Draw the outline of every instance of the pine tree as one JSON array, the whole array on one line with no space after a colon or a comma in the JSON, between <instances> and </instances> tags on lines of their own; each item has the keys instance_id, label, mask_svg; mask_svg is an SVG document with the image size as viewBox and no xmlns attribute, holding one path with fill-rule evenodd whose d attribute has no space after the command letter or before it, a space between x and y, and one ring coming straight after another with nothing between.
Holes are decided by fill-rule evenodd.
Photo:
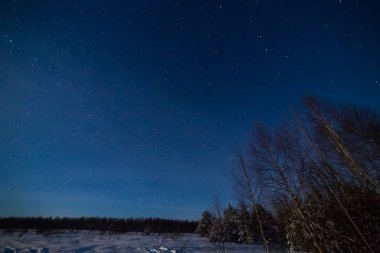
<instances>
[{"instance_id":1,"label":"pine tree","mask_svg":"<svg viewBox=\"0 0 380 253\"><path fill-rule=\"evenodd\" d=\"M256 204L255 206L258 213L261 219L261 222L262 228L265 234L269 244L274 238L275 236L275 229L276 223L274 218L271 212L261 205L260 204ZM252 221L253 229L253 233L254 241L261 241L262 237L260 236L259 225L257 220L256 217L257 216L253 210L252 215L253 223Z\"/></svg>"},{"instance_id":2,"label":"pine tree","mask_svg":"<svg viewBox=\"0 0 380 253\"><path fill-rule=\"evenodd\" d=\"M225 237L227 242L238 242L239 233L238 224L239 217L238 210L234 208L230 203L224 210L223 221Z\"/></svg>"},{"instance_id":3,"label":"pine tree","mask_svg":"<svg viewBox=\"0 0 380 253\"><path fill-rule=\"evenodd\" d=\"M213 218L211 213L207 210L202 213L202 217L199 223L196 231L202 236L206 236L208 237L210 233L210 229L212 225L212 222Z\"/></svg>"},{"instance_id":4,"label":"pine tree","mask_svg":"<svg viewBox=\"0 0 380 253\"><path fill-rule=\"evenodd\" d=\"M239 209L238 228L238 240L240 243L247 244L252 244L253 242L251 226L252 220L249 214L249 212L247 206L243 203L239 205Z\"/></svg>"}]
</instances>

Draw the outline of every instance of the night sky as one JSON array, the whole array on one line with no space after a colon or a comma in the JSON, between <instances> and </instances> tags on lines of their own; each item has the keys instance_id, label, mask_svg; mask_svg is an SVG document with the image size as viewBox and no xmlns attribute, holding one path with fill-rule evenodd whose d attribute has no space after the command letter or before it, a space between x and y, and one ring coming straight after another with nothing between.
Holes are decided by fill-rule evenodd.
<instances>
[{"instance_id":1,"label":"night sky","mask_svg":"<svg viewBox=\"0 0 380 253\"><path fill-rule=\"evenodd\" d=\"M142 1L0 1L0 216L101 216L124 217L135 216L198 219L203 210L211 207L213 195L219 195L225 203L234 200L229 177L235 152L247 144L252 126L258 121L272 126L282 120L292 106L300 106L302 95L313 94L337 103L348 102L378 110L380 105L380 3L374 0L364 1L333 0L327 1L269 1Z\"/></svg>"}]
</instances>

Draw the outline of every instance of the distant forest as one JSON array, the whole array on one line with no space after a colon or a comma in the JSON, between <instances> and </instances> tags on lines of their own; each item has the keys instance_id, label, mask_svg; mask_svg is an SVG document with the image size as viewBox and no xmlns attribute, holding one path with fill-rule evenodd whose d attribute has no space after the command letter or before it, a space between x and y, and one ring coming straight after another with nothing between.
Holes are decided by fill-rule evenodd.
<instances>
[{"instance_id":1,"label":"distant forest","mask_svg":"<svg viewBox=\"0 0 380 253\"><path fill-rule=\"evenodd\" d=\"M125 219L119 218L103 218L97 217L65 218L23 217L8 217L6 218L0 218L0 229L23 229L21 230L35 229L41 232L52 230L95 230L115 232L121 233L124 232L143 232L147 234L154 233L192 233L197 229L198 222L194 221L154 218L129 218Z\"/></svg>"}]
</instances>

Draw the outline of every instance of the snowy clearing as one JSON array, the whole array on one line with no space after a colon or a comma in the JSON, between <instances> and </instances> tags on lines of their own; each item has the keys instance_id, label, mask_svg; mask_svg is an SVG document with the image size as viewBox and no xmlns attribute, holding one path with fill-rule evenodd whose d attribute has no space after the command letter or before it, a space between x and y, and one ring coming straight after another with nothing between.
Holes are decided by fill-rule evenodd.
<instances>
[{"instance_id":1,"label":"snowy clearing","mask_svg":"<svg viewBox=\"0 0 380 253\"><path fill-rule=\"evenodd\" d=\"M7 253L16 252L20 253L27 252L45 253L50 252L74 252L78 253L87 252L145 252L168 253L199 252L221 252L216 244L210 243L206 238L202 238L195 234L187 234L178 236L174 236L170 234L158 235L144 235L140 233L115 234L96 231L58 231L43 234L38 233L34 230L24 231L16 230L12 232L4 230L0 230L0 253ZM243 245L230 243L226 245L226 252L242 253L243 252L254 252L261 253L265 252L261 245Z\"/></svg>"}]
</instances>

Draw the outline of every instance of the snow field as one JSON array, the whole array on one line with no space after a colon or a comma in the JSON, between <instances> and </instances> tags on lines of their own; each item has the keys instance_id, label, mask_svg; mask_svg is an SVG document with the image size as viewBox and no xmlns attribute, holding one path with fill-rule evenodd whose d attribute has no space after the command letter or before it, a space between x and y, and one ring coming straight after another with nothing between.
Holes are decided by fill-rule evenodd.
<instances>
[{"instance_id":1,"label":"snow field","mask_svg":"<svg viewBox=\"0 0 380 253\"><path fill-rule=\"evenodd\" d=\"M141 233L131 233L119 234L95 231L56 231L42 234L32 230L25 232L17 230L12 232L0 230L0 253L24 253L28 252L33 253L70 252L80 253L91 252L107 253L105 252L118 252L177 253L184 253L188 252L201 253L221 252L217 244L208 242L207 238L203 238L195 234L187 234L175 236L171 234L153 235L145 235ZM226 243L226 252L236 253L251 252L261 253L265 252L261 245L243 245L231 243Z\"/></svg>"}]
</instances>

